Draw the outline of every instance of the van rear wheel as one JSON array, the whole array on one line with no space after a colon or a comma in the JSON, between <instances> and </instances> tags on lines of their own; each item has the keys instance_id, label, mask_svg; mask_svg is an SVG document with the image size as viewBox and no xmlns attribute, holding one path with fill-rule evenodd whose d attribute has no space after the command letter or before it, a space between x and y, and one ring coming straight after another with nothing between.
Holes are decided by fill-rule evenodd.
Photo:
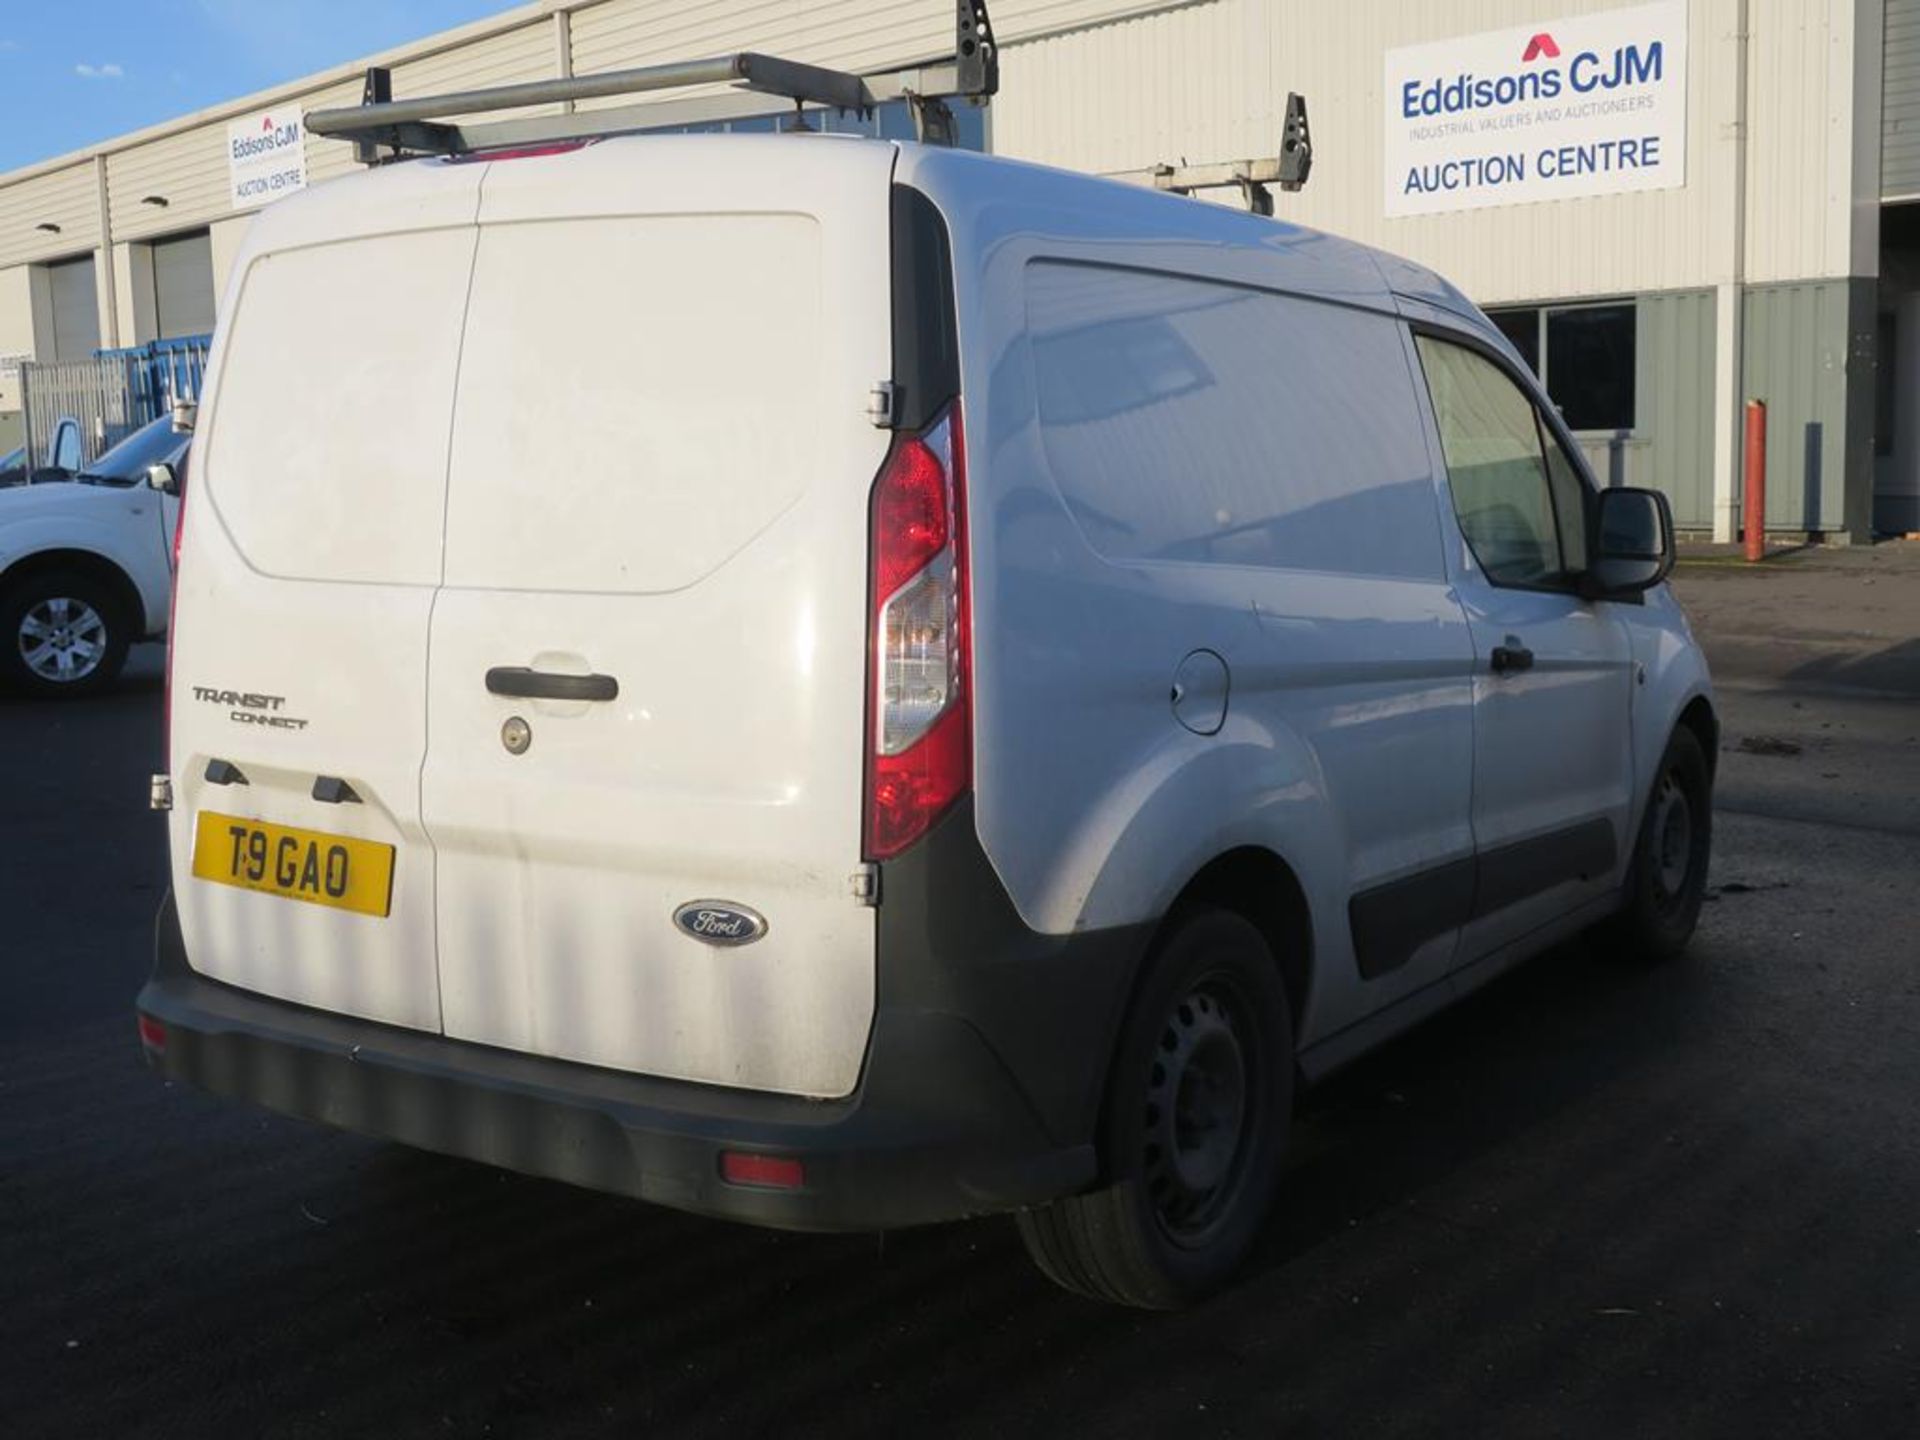
<instances>
[{"instance_id":1,"label":"van rear wheel","mask_svg":"<svg viewBox=\"0 0 1920 1440\"><path fill-rule=\"evenodd\" d=\"M1091 1194L1067 1197L1017 1217L1020 1232L1035 1263L1056 1283L1090 1298L1151 1309L1178 1309L1224 1284L1250 1250L1271 1208L1291 1115L1294 1067L1290 1008L1278 968L1260 932L1236 913L1210 909L1191 914L1154 951L1125 1025L1113 1066L1103 1136L1110 1184Z\"/></svg>"}]
</instances>

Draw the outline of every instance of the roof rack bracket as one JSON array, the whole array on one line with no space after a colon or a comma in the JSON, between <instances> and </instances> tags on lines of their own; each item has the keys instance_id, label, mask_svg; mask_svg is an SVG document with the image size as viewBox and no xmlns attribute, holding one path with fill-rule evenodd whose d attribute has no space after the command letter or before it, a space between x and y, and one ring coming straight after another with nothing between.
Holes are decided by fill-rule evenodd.
<instances>
[{"instance_id":1,"label":"roof rack bracket","mask_svg":"<svg viewBox=\"0 0 1920 1440\"><path fill-rule=\"evenodd\" d=\"M983 103L998 89L998 52L984 0L956 0L954 60L913 70L867 76L754 52L401 100L393 98L391 72L385 67L368 67L361 105L318 109L305 116L305 127L310 134L352 140L356 160L371 165L422 154L457 155L533 141L589 138L647 128L645 106L579 112L577 101L717 84L793 99L796 107L819 106L870 117L879 104L903 98L911 103L917 135L926 143L952 145L957 135L948 97ZM567 113L473 123L449 118L558 105Z\"/></svg>"},{"instance_id":2,"label":"roof rack bracket","mask_svg":"<svg viewBox=\"0 0 1920 1440\"><path fill-rule=\"evenodd\" d=\"M1273 199L1269 186L1277 184L1283 191L1298 192L1306 183L1312 167L1312 147L1304 98L1296 92L1288 93L1278 156L1199 165L1161 163L1143 170L1109 172L1107 177L1147 184L1161 191L1189 196L1200 189L1238 187L1251 212L1264 216L1273 215Z\"/></svg>"},{"instance_id":3,"label":"roof rack bracket","mask_svg":"<svg viewBox=\"0 0 1920 1440\"><path fill-rule=\"evenodd\" d=\"M984 0L957 0L956 10L955 66L957 74L957 93L970 96L990 96L998 92L998 51Z\"/></svg>"},{"instance_id":4,"label":"roof rack bracket","mask_svg":"<svg viewBox=\"0 0 1920 1440\"><path fill-rule=\"evenodd\" d=\"M956 139L956 127L953 112L943 99L936 97L914 95L909 97L915 126L916 138L922 144L952 146Z\"/></svg>"}]
</instances>

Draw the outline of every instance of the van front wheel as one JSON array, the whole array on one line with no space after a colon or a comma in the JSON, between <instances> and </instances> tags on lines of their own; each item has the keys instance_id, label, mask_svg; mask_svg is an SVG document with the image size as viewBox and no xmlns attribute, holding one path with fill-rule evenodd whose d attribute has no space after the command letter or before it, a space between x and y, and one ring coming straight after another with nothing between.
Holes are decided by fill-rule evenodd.
<instances>
[{"instance_id":1,"label":"van front wheel","mask_svg":"<svg viewBox=\"0 0 1920 1440\"><path fill-rule=\"evenodd\" d=\"M1614 920L1613 937L1622 955L1640 962L1673 959L1685 948L1697 924L1705 894L1710 859L1712 810L1711 777L1705 754L1693 733L1683 726L1675 730L1666 748L1646 808L1628 877L1624 906Z\"/></svg>"},{"instance_id":2,"label":"van front wheel","mask_svg":"<svg viewBox=\"0 0 1920 1440\"><path fill-rule=\"evenodd\" d=\"M1294 1067L1290 1007L1277 967L1259 931L1237 914L1211 909L1190 914L1152 953L1115 1057L1103 1128L1109 1185L1091 1194L1067 1197L1016 1217L1029 1253L1049 1279L1089 1298L1153 1309L1176 1309L1215 1289L1230 1277L1252 1246L1271 1207L1291 1116Z\"/></svg>"}]
</instances>

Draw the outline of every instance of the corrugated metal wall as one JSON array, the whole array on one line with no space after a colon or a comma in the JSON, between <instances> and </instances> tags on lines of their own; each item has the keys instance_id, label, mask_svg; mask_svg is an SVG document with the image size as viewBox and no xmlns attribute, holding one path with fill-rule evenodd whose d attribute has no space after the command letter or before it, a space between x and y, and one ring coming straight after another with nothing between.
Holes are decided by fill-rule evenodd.
<instances>
[{"instance_id":1,"label":"corrugated metal wall","mask_svg":"<svg viewBox=\"0 0 1920 1440\"><path fill-rule=\"evenodd\" d=\"M92 161L83 161L55 171L0 188L0 266L45 259L86 251L99 244L96 171ZM43 224L58 226L57 232L38 229Z\"/></svg>"},{"instance_id":2,"label":"corrugated metal wall","mask_svg":"<svg viewBox=\"0 0 1920 1440\"><path fill-rule=\"evenodd\" d=\"M1188 9L1006 47L994 128L996 151L1080 169L1115 172L1163 160L1215 161L1275 153L1285 91L1298 88L1308 95L1316 145L1314 178L1302 194L1279 198L1280 214L1432 263L1483 301L1615 294L1716 283L1732 270L1725 242L1733 173L1726 152L1735 92L1735 0L1691 0L1689 27L1688 183L1680 189L1390 220L1382 216L1383 52L1392 47L1618 6L1618 0L1458 0L1449 4L1328 3L1324 0L1215 0ZM1749 152L1747 270L1757 280L1848 274L1851 172L1853 0L1753 0L1749 106L1756 122Z\"/></svg>"},{"instance_id":3,"label":"corrugated metal wall","mask_svg":"<svg viewBox=\"0 0 1920 1440\"><path fill-rule=\"evenodd\" d=\"M1686 529L1709 529L1713 521L1713 386L1715 370L1715 293L1709 290L1643 295L1638 299L1636 367L1637 430L1651 438L1651 455L1643 482L1664 490L1672 502L1676 523Z\"/></svg>"},{"instance_id":4,"label":"corrugated metal wall","mask_svg":"<svg viewBox=\"0 0 1920 1440\"><path fill-rule=\"evenodd\" d=\"M115 242L143 239L199 226L230 211L224 122L221 126L197 128L107 157L110 223ZM166 200L164 207L144 202L149 195Z\"/></svg>"},{"instance_id":5,"label":"corrugated metal wall","mask_svg":"<svg viewBox=\"0 0 1920 1440\"><path fill-rule=\"evenodd\" d=\"M1882 147L1881 190L1887 198L1920 198L1920 0L1885 0L1882 100Z\"/></svg>"},{"instance_id":6,"label":"corrugated metal wall","mask_svg":"<svg viewBox=\"0 0 1920 1440\"><path fill-rule=\"evenodd\" d=\"M603 0L572 7L571 66L577 74L758 47L844 68L874 69L941 57L952 52L954 10L940 0L682 0ZM230 216L225 127L232 115L222 110L215 119L110 153L107 164L114 240L138 240L190 229ZM384 59L394 66L394 93L405 96L553 78L561 68L553 6L527 6L466 30L452 47L445 36L429 37ZM50 174L0 184L0 266L72 253L99 243L92 163L84 161ZM992 17L1003 43L1175 4L1181 0L1000 0ZM361 81L356 77L275 95L274 104L296 103L307 109L358 102ZM310 137L307 146L310 183L344 173L353 168L348 145ZM42 220L61 226L58 236L33 229ZM142 204L145 196L165 197L167 205ZM266 108L262 96L243 108Z\"/></svg>"},{"instance_id":7,"label":"corrugated metal wall","mask_svg":"<svg viewBox=\"0 0 1920 1440\"><path fill-rule=\"evenodd\" d=\"M1766 522L1769 529L1837 529L1842 526L1847 408L1846 358L1849 317L1849 283L1841 280L1756 287L1746 293L1743 323L1745 342L1742 395L1768 403L1767 486Z\"/></svg>"},{"instance_id":8,"label":"corrugated metal wall","mask_svg":"<svg viewBox=\"0 0 1920 1440\"><path fill-rule=\"evenodd\" d=\"M952 53L955 11L951 4L921 0L783 0L783 4L759 0L608 0L576 9L571 22L575 73L587 73L755 47L814 63L865 71L943 58ZM998 0L990 6L994 29L1002 44L1150 10L1170 8L1183 0Z\"/></svg>"},{"instance_id":9,"label":"corrugated metal wall","mask_svg":"<svg viewBox=\"0 0 1920 1440\"><path fill-rule=\"evenodd\" d=\"M1854 0L1749 0L1746 280L1750 283L1845 275L1851 272L1852 174ZM1699 34L1701 16L1731 9L1729 0L1694 0L1694 34Z\"/></svg>"},{"instance_id":10,"label":"corrugated metal wall","mask_svg":"<svg viewBox=\"0 0 1920 1440\"><path fill-rule=\"evenodd\" d=\"M1282 200L1283 214L1432 262L1483 299L1592 295L1697 286L1723 278L1719 217L1732 183L1720 156L1734 85L1728 61L1735 0L1690 0L1688 185L1681 189L1386 221L1381 215L1382 52L1389 47L1539 20L1543 0L1463 0L1417 6L1377 0L1213 0L1171 5L1165 0L999 0L994 18L1003 46L1003 89L993 111L996 150L1092 171L1135 168L1163 159L1214 160L1273 153L1286 89L1308 92L1317 136L1317 171L1306 193ZM1852 124L1847 81L1855 0L1755 0L1751 12L1748 276L1759 281L1847 274L1848 147L1834 138ZM869 69L939 56L951 47L952 8L925 0L601 0L571 12L572 68L581 73L755 46L829 64ZM224 116L109 156L115 240L162 235L228 216ZM412 48L438 52L398 63L394 84L400 95L548 77L560 67L553 14L528 7L473 31L451 50L438 38ZM92 178L85 164L0 188L0 264L74 251L91 243ZM309 140L309 176L319 180L350 167L345 144ZM358 81L340 79L297 96L307 108L356 100ZM1902 33L1920 0L1888 0L1889 37ZM1582 13L1616 7L1618 0L1554 0L1553 11ZM44 215L63 227L58 238L31 228ZM145 195L164 195L167 207L141 204Z\"/></svg>"}]
</instances>

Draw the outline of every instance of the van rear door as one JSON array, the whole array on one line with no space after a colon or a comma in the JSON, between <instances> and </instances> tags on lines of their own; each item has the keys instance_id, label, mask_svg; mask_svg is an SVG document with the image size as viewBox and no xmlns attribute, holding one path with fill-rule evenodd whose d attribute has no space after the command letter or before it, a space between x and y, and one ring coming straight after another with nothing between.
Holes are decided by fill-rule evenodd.
<instances>
[{"instance_id":1,"label":"van rear door","mask_svg":"<svg viewBox=\"0 0 1920 1440\"><path fill-rule=\"evenodd\" d=\"M290 200L261 214L237 263L238 296L217 342L194 449L177 595L170 686L173 880L188 957L197 971L238 986L326 1010L432 1031L440 1024L435 952L433 855L420 821L419 776L425 753L428 619L440 569L449 428L481 166L403 165Z\"/></svg>"},{"instance_id":2,"label":"van rear door","mask_svg":"<svg viewBox=\"0 0 1920 1440\"><path fill-rule=\"evenodd\" d=\"M432 620L424 817L439 854L439 967L445 1030L452 1037L629 1071L815 1096L845 1095L857 1082L873 1010L874 921L850 891L861 857L867 493L891 438L866 415L869 390L890 374L889 146L839 140L690 137L611 141L561 155L494 163L486 181L453 425L444 580ZM757 926L694 919L702 907L761 917Z\"/></svg>"}]
</instances>

